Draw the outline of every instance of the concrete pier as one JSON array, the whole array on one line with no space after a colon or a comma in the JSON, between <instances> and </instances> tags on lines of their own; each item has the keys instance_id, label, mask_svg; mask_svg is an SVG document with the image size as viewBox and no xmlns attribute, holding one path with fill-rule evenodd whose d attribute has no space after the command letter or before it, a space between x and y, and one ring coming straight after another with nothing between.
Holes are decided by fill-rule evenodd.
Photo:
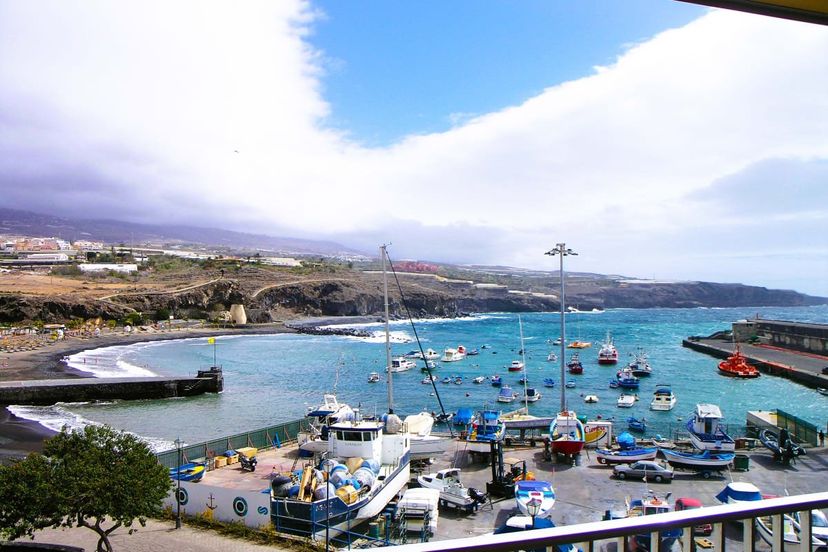
<instances>
[{"instance_id":1,"label":"concrete pier","mask_svg":"<svg viewBox=\"0 0 828 552\"><path fill-rule=\"evenodd\" d=\"M195 378L144 377L140 378L93 378L19 381L0 382L0 404L39 405L43 406L63 402L78 402L121 399L125 400L170 398L191 396L206 393L217 393L223 390L223 378L221 369L215 367L208 370L200 370Z\"/></svg>"},{"instance_id":2,"label":"concrete pier","mask_svg":"<svg viewBox=\"0 0 828 552\"><path fill-rule=\"evenodd\" d=\"M828 358L818 355L787 350L776 347L740 343L739 347L743 355L762 372L787 378L812 387L828 387L828 376L822 374L822 369L828 365ZM694 337L682 341L683 346L715 357L725 359L733 353L735 346L733 342L720 339Z\"/></svg>"}]
</instances>

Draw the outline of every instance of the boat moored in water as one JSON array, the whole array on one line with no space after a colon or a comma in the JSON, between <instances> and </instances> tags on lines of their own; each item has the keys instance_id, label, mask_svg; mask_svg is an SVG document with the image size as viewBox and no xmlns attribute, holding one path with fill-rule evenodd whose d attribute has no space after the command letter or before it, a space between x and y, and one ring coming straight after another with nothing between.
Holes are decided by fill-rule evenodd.
<instances>
[{"instance_id":1,"label":"boat moored in water","mask_svg":"<svg viewBox=\"0 0 828 552\"><path fill-rule=\"evenodd\" d=\"M650 410L659 411L667 411L672 410L676 403L677 399L670 385L666 384L658 384L656 387L653 398L650 404Z\"/></svg>"},{"instance_id":2,"label":"boat moored in water","mask_svg":"<svg viewBox=\"0 0 828 552\"><path fill-rule=\"evenodd\" d=\"M760 376L758 369L748 363L746 358L741 352L737 342L734 352L725 360L721 361L718 365L719 373L726 376L741 378L755 378Z\"/></svg>"},{"instance_id":3,"label":"boat moored in water","mask_svg":"<svg viewBox=\"0 0 828 552\"><path fill-rule=\"evenodd\" d=\"M450 348L446 348L442 357L440 360L442 362L454 362L462 360L465 358L465 353L460 351L459 349Z\"/></svg>"},{"instance_id":4,"label":"boat moored in water","mask_svg":"<svg viewBox=\"0 0 828 552\"><path fill-rule=\"evenodd\" d=\"M519 360L515 360L511 362L511 364L507 367L509 371L514 372L518 372L523 370L525 366L523 362Z\"/></svg>"},{"instance_id":5,"label":"boat moored in water","mask_svg":"<svg viewBox=\"0 0 828 552\"><path fill-rule=\"evenodd\" d=\"M617 407L622 408L631 408L634 406L637 399L635 395L622 394L617 400Z\"/></svg>"},{"instance_id":6,"label":"boat moored in water","mask_svg":"<svg viewBox=\"0 0 828 552\"><path fill-rule=\"evenodd\" d=\"M380 376L378 372L371 372L368 377L368 383L376 383L380 381Z\"/></svg>"},{"instance_id":7,"label":"boat moored in water","mask_svg":"<svg viewBox=\"0 0 828 552\"><path fill-rule=\"evenodd\" d=\"M501 388L496 400L499 402L507 403L511 403L517 398L517 394L513 391L511 387L507 385L503 385Z\"/></svg>"},{"instance_id":8,"label":"boat moored in water","mask_svg":"<svg viewBox=\"0 0 828 552\"><path fill-rule=\"evenodd\" d=\"M618 352L613 343L611 335L608 331L606 340L603 342L598 354L598 364L616 364L618 361Z\"/></svg>"}]
</instances>

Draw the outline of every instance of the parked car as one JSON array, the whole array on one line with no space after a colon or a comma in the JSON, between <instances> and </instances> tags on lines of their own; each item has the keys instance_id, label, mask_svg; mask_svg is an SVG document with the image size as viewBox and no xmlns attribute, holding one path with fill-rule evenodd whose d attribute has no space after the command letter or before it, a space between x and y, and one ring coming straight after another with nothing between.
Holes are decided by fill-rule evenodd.
<instances>
[{"instance_id":1,"label":"parked car","mask_svg":"<svg viewBox=\"0 0 828 552\"><path fill-rule=\"evenodd\" d=\"M686 497L676 499L674 511L681 511L700 508L702 507L702 503L698 499ZM711 534L713 530L712 524L707 524L697 525L693 527L693 534L707 536Z\"/></svg>"},{"instance_id":2,"label":"parked car","mask_svg":"<svg viewBox=\"0 0 828 552\"><path fill-rule=\"evenodd\" d=\"M630 465L616 465L613 469L613 475L619 479L626 479L630 478L641 479L645 479L648 481L660 482L664 481L671 482L674 474L672 470L654 461L641 460Z\"/></svg>"},{"instance_id":3,"label":"parked car","mask_svg":"<svg viewBox=\"0 0 828 552\"><path fill-rule=\"evenodd\" d=\"M828 375L828 366L827 366L822 369L822 374L824 375Z\"/></svg>"}]
</instances>

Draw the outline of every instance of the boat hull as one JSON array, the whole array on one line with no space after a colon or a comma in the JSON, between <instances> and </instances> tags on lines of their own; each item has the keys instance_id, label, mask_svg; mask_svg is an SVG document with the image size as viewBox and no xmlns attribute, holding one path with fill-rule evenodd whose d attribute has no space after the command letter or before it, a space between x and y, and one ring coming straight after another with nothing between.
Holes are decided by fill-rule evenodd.
<instances>
[{"instance_id":1,"label":"boat hull","mask_svg":"<svg viewBox=\"0 0 828 552\"><path fill-rule=\"evenodd\" d=\"M654 460L658 453L658 447L646 447L648 448L635 449L624 451L615 451L607 449L596 449L596 455L598 463L610 465L624 463L632 463L641 460Z\"/></svg>"},{"instance_id":2,"label":"boat hull","mask_svg":"<svg viewBox=\"0 0 828 552\"><path fill-rule=\"evenodd\" d=\"M573 440L561 438L562 439L555 440L551 442L551 449L553 454L568 455L576 455L580 453L585 445L584 441Z\"/></svg>"},{"instance_id":3,"label":"boat hull","mask_svg":"<svg viewBox=\"0 0 828 552\"><path fill-rule=\"evenodd\" d=\"M706 452L701 454L691 454L668 450L662 450L667 462L675 468L685 469L699 471L720 471L728 468L736 455L732 453L719 454Z\"/></svg>"}]
</instances>

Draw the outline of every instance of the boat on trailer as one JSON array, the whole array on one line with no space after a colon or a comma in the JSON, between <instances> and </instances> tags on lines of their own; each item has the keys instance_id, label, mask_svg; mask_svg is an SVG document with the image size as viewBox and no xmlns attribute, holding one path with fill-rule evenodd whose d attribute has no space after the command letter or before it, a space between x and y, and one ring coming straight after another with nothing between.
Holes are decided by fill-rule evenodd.
<instances>
[{"instance_id":1,"label":"boat on trailer","mask_svg":"<svg viewBox=\"0 0 828 552\"><path fill-rule=\"evenodd\" d=\"M692 418L686 424L691 443L694 447L700 450L710 450L720 452L733 452L735 448L735 441L726 433L722 423L722 413L717 405L703 403L697 404Z\"/></svg>"},{"instance_id":2,"label":"boat on trailer","mask_svg":"<svg viewBox=\"0 0 828 552\"><path fill-rule=\"evenodd\" d=\"M469 512L476 511L480 504L485 503L488 498L486 494L474 488L465 487L460 480L461 469L457 468L447 468L431 474L417 476L417 481L423 488L435 489L439 491L439 505L443 507L451 507Z\"/></svg>"},{"instance_id":3,"label":"boat on trailer","mask_svg":"<svg viewBox=\"0 0 828 552\"><path fill-rule=\"evenodd\" d=\"M718 453L707 450L696 453L685 452L674 450L662 449L662 452L668 464L675 468L696 471L703 473L708 473L726 470L733 461L736 453Z\"/></svg>"}]
</instances>

